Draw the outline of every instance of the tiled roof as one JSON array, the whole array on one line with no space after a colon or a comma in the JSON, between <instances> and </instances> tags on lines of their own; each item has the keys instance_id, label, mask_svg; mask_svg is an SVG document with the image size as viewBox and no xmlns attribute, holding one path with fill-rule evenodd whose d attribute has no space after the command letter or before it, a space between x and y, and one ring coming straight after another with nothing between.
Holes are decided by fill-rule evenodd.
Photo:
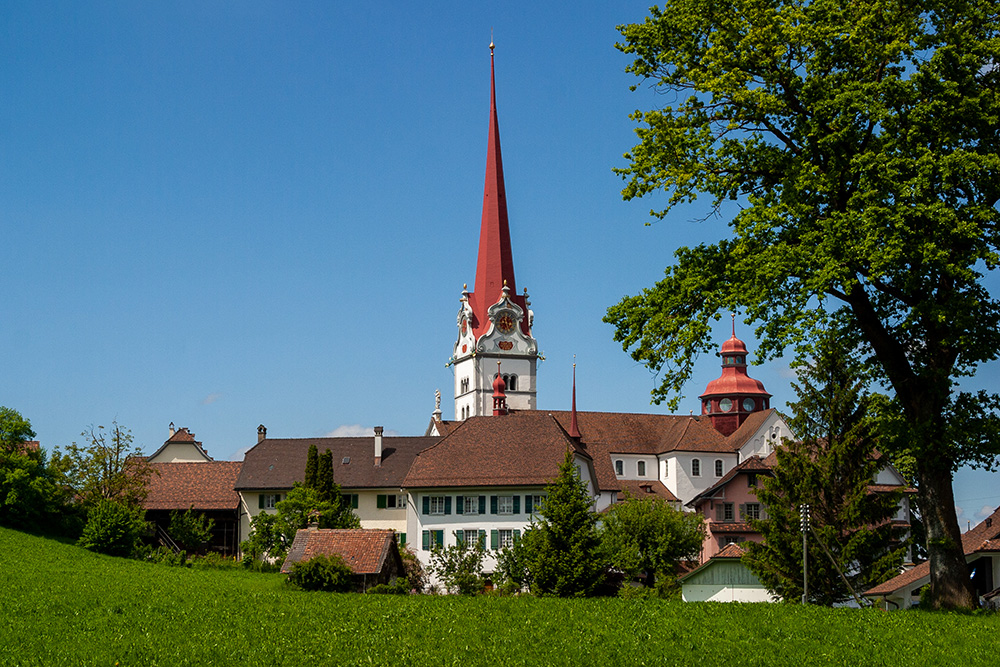
<instances>
[{"instance_id":1,"label":"tiled roof","mask_svg":"<svg viewBox=\"0 0 1000 667\"><path fill-rule=\"evenodd\" d=\"M753 528L747 522L733 521L728 522L724 521L709 521L705 523L713 536L730 533L758 533L759 531Z\"/></svg>"},{"instance_id":2,"label":"tiled roof","mask_svg":"<svg viewBox=\"0 0 1000 667\"><path fill-rule=\"evenodd\" d=\"M374 464L374 437L265 439L245 453L242 470L236 484L236 489L289 489L295 481L303 481L309 447L314 443L321 454L328 449L333 453L334 481L344 488L382 488L401 487L412 462L420 451L440 441L439 437L384 437L381 464L378 468Z\"/></svg>"},{"instance_id":3,"label":"tiled roof","mask_svg":"<svg viewBox=\"0 0 1000 667\"><path fill-rule=\"evenodd\" d=\"M239 494L233 489L243 463L228 461L212 461L207 462L157 463L148 464L154 471L149 480L149 492L143 506L148 510L186 510L193 506L197 510L235 510L239 504Z\"/></svg>"},{"instance_id":4,"label":"tiled roof","mask_svg":"<svg viewBox=\"0 0 1000 667\"><path fill-rule=\"evenodd\" d=\"M716 497L717 492L724 487L737 476L741 474L751 474L756 473L771 474L771 466L767 464L765 459L762 459L758 456L751 456L733 468L721 478L713 485L693 498L686 505L693 508L710 499Z\"/></svg>"},{"instance_id":5,"label":"tiled roof","mask_svg":"<svg viewBox=\"0 0 1000 667\"><path fill-rule=\"evenodd\" d=\"M746 418L739 428L728 437L727 443L732 451L737 451L752 437L777 410L770 408L769 409L751 413Z\"/></svg>"},{"instance_id":6,"label":"tiled roof","mask_svg":"<svg viewBox=\"0 0 1000 667\"><path fill-rule=\"evenodd\" d=\"M623 495L627 490L631 497L637 499L643 499L651 497L661 498L673 502L678 502L679 500L663 483L658 480L651 480L647 481L639 480L619 480L618 484ZM622 495L620 495L618 500L622 500Z\"/></svg>"},{"instance_id":7,"label":"tiled roof","mask_svg":"<svg viewBox=\"0 0 1000 667\"><path fill-rule=\"evenodd\" d=\"M307 561L318 555L339 555L355 574L375 574L380 572L393 547L395 534L393 530L373 529L307 529L297 531L295 538L281 569L282 573L289 573L294 563Z\"/></svg>"},{"instance_id":8,"label":"tiled roof","mask_svg":"<svg viewBox=\"0 0 1000 667\"><path fill-rule=\"evenodd\" d=\"M716 562L723 560L741 559L744 553L744 549L739 545L735 543L730 543L701 565L679 576L677 581L684 581L696 573L711 566Z\"/></svg>"},{"instance_id":9,"label":"tiled roof","mask_svg":"<svg viewBox=\"0 0 1000 667\"><path fill-rule=\"evenodd\" d=\"M1000 508L996 509L990 516L962 535L963 552L967 556L983 551L987 552L1000 551ZM929 577L930 563L926 561L865 592L864 595L869 597L887 595L914 584L924 578Z\"/></svg>"},{"instance_id":10,"label":"tiled roof","mask_svg":"<svg viewBox=\"0 0 1000 667\"><path fill-rule=\"evenodd\" d=\"M421 452L414 462L403 486L410 488L465 486L509 486L544 485L556 478L568 448L589 458L589 454L576 446L552 415L541 411L524 411L496 417L471 417L435 445Z\"/></svg>"},{"instance_id":11,"label":"tiled roof","mask_svg":"<svg viewBox=\"0 0 1000 667\"><path fill-rule=\"evenodd\" d=\"M208 454L202 443L194 439L194 434L190 432L187 427L183 427L176 430L164 443L161 447L148 457L149 460L153 460L169 445L181 443L190 443L209 461L214 460Z\"/></svg>"}]
</instances>

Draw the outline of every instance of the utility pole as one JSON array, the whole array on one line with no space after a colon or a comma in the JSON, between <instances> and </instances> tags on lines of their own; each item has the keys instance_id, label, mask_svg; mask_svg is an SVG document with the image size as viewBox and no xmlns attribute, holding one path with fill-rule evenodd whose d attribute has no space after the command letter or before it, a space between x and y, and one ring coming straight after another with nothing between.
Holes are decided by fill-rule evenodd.
<instances>
[{"instance_id":1,"label":"utility pole","mask_svg":"<svg viewBox=\"0 0 1000 667\"><path fill-rule=\"evenodd\" d=\"M809 504L801 504L799 508L800 512L800 525L802 533L803 577L803 584L802 605L808 604L808 594L807 541L807 535L810 525L810 508Z\"/></svg>"}]
</instances>

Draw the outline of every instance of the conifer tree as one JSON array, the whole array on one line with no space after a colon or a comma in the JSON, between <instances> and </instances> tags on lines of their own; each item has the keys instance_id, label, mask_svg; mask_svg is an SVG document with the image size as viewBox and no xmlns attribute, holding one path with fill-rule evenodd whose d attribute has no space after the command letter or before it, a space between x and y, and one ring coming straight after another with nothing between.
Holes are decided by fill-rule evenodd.
<instances>
[{"instance_id":1,"label":"conifer tree","mask_svg":"<svg viewBox=\"0 0 1000 667\"><path fill-rule=\"evenodd\" d=\"M568 450L564 462L560 465L558 477L546 487L546 500L540 511L541 519L535 528L531 571L531 589L534 594L566 597L591 596L603 579L603 564L599 557L599 538L596 528L597 517L592 508L592 499L574 464L573 453Z\"/></svg>"},{"instance_id":2,"label":"conifer tree","mask_svg":"<svg viewBox=\"0 0 1000 667\"><path fill-rule=\"evenodd\" d=\"M802 439L780 446L773 478L766 478L756 494L766 509L766 518L753 522L763 534L764 544L748 544L744 561L771 592L790 602L801 599L803 587L800 504L809 504L811 532L807 533L809 598L812 603L828 605L852 599L841 572L858 594L898 573L905 551L903 530L892 524L902 492L874 493L869 488L885 461L875 449L879 432L877 415L885 397L867 393L847 330L829 331L817 341L814 363L799 365L793 387L798 396L789 425Z\"/></svg>"},{"instance_id":3,"label":"conifer tree","mask_svg":"<svg viewBox=\"0 0 1000 667\"><path fill-rule=\"evenodd\" d=\"M332 452L328 449L322 454L318 456L318 469L316 475L316 487L319 493L320 500L329 502L334 500L334 492L333 459ZM337 489L337 496L339 499L339 489Z\"/></svg>"},{"instance_id":4,"label":"conifer tree","mask_svg":"<svg viewBox=\"0 0 1000 667\"><path fill-rule=\"evenodd\" d=\"M318 464L318 452L316 444L311 444L308 451L303 485L308 488L317 488Z\"/></svg>"}]
</instances>

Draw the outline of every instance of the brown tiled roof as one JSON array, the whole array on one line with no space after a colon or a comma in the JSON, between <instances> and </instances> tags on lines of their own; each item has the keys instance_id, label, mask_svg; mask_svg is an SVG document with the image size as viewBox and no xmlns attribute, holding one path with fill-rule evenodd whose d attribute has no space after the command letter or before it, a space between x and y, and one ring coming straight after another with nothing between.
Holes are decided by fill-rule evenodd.
<instances>
[{"instance_id":1,"label":"brown tiled roof","mask_svg":"<svg viewBox=\"0 0 1000 667\"><path fill-rule=\"evenodd\" d=\"M663 483L658 480L651 480L647 481L639 480L619 480L618 484L623 495L627 490L631 497L637 499L642 499L652 497L661 498L673 502L678 502L679 500ZM623 496L619 496L620 501Z\"/></svg>"},{"instance_id":2,"label":"brown tiled roof","mask_svg":"<svg viewBox=\"0 0 1000 667\"><path fill-rule=\"evenodd\" d=\"M441 437L445 436L449 434L463 422L459 421L438 420L432 420L432 423Z\"/></svg>"},{"instance_id":3,"label":"brown tiled roof","mask_svg":"<svg viewBox=\"0 0 1000 667\"><path fill-rule=\"evenodd\" d=\"M439 437L384 437L381 466L374 466L374 436L369 437L266 439L258 443L245 454L243 467L236 484L236 489L289 489L297 481L303 481L309 447L314 443L321 454L328 449L333 453L334 481L344 488L380 488L401 487L412 462L420 451L440 441Z\"/></svg>"},{"instance_id":4,"label":"brown tiled roof","mask_svg":"<svg viewBox=\"0 0 1000 667\"><path fill-rule=\"evenodd\" d=\"M990 516L962 535L963 552L967 556L983 551L991 552L1000 550L1000 506ZM864 596L876 596L887 595L909 586L922 579L929 576L930 564L926 561L865 592Z\"/></svg>"},{"instance_id":5,"label":"brown tiled roof","mask_svg":"<svg viewBox=\"0 0 1000 667\"><path fill-rule=\"evenodd\" d=\"M730 543L701 565L679 576L677 581L682 581L687 579L696 573L704 569L712 566L712 564L720 560L724 560L741 559L745 551L739 544L734 543Z\"/></svg>"},{"instance_id":6,"label":"brown tiled roof","mask_svg":"<svg viewBox=\"0 0 1000 667\"><path fill-rule=\"evenodd\" d=\"M239 494L233 489L243 463L228 461L155 463L149 464L154 471L149 480L149 492L143 506L148 510L186 510L193 506L197 510L236 510L239 504Z\"/></svg>"},{"instance_id":7,"label":"brown tiled roof","mask_svg":"<svg viewBox=\"0 0 1000 667\"><path fill-rule=\"evenodd\" d=\"M589 454L577 447L553 416L543 411L524 411L496 417L471 417L438 443L420 453L414 462L404 484L407 488L466 486L505 486L544 485L556 478L568 448L588 458Z\"/></svg>"},{"instance_id":8,"label":"brown tiled roof","mask_svg":"<svg viewBox=\"0 0 1000 667\"><path fill-rule=\"evenodd\" d=\"M773 414L777 412L774 408L769 409L749 414L739 428L728 437L727 443L733 451L739 450L763 425L766 420Z\"/></svg>"},{"instance_id":9,"label":"brown tiled roof","mask_svg":"<svg viewBox=\"0 0 1000 667\"><path fill-rule=\"evenodd\" d=\"M758 456L751 456L733 468L721 478L713 485L693 498L686 506L694 508L703 502L712 498L716 497L717 492L724 487L737 476L741 474L749 474L756 473L771 474L771 468L766 459L762 459Z\"/></svg>"},{"instance_id":10,"label":"brown tiled roof","mask_svg":"<svg viewBox=\"0 0 1000 667\"><path fill-rule=\"evenodd\" d=\"M372 529L306 529L297 531L295 538L281 569L282 573L289 573L294 563L307 561L318 555L339 555L355 574L375 574L380 572L395 543L394 530Z\"/></svg>"},{"instance_id":11,"label":"brown tiled roof","mask_svg":"<svg viewBox=\"0 0 1000 667\"><path fill-rule=\"evenodd\" d=\"M734 533L756 533L760 531L752 528L748 522L732 521L728 522L724 521L709 521L705 524L714 537L721 534Z\"/></svg>"}]
</instances>

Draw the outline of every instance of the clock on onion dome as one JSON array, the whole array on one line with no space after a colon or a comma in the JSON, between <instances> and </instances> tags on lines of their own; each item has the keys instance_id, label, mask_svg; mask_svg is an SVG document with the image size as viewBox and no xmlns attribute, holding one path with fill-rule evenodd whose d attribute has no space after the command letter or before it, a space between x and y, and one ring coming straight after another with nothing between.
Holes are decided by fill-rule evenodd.
<instances>
[{"instance_id":1,"label":"clock on onion dome","mask_svg":"<svg viewBox=\"0 0 1000 667\"><path fill-rule=\"evenodd\" d=\"M735 315L732 336L722 344L719 354L722 360L722 375L708 384L705 391L700 397L702 407L701 414L710 418L713 426L724 436L728 436L737 430L750 414L769 409L770 394L766 392L762 383L747 374L747 359L748 353L745 343L735 336Z\"/></svg>"}]
</instances>

